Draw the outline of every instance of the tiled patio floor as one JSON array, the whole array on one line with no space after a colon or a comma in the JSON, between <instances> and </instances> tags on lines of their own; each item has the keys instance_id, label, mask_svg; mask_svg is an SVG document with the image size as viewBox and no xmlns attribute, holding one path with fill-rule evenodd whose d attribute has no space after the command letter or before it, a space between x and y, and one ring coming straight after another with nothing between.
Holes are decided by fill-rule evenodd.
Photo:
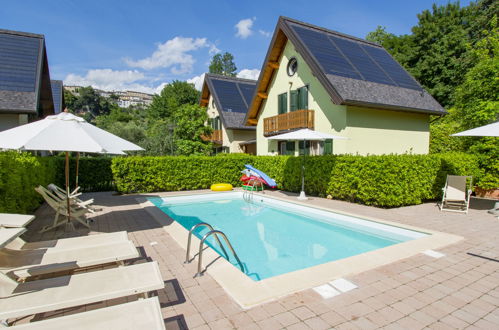
<instances>
[{"instance_id":1,"label":"tiled patio floor","mask_svg":"<svg viewBox=\"0 0 499 330\"><path fill-rule=\"evenodd\" d=\"M168 329L228 329L232 328L251 329L325 329L329 328L348 329L418 329L422 328L445 329L465 328L488 329L499 329L499 219L485 212L492 207L491 201L473 200L469 214L443 213L433 203L387 210L348 203L315 198L307 202L313 205L318 205L351 213L374 217L463 236L465 240L438 251L447 256L437 259L422 254L366 272L346 277L359 288L325 300L311 289L290 295L269 303L247 310L242 310L209 275L194 279L196 264L183 265L185 252L135 200L137 196L115 196L110 193L96 193L85 196L95 198L97 205L103 206L103 210L95 215L91 233L127 230L130 238L142 251L145 256L158 261L165 283L165 289L158 293L162 306L163 315ZM61 230L38 234L37 230L53 218L51 210L44 204L36 213L37 217L23 238L29 241L50 239L89 234L79 225L77 233L66 233ZM77 311L109 305L115 301L82 307ZM285 193L277 192L265 193L286 197ZM52 313L37 316L37 318L51 317Z\"/></svg>"}]
</instances>

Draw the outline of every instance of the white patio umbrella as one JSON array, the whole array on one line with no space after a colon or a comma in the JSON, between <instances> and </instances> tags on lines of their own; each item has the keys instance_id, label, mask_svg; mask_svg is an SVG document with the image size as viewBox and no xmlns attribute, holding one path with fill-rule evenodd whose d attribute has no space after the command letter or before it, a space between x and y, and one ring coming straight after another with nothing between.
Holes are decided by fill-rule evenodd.
<instances>
[{"instance_id":1,"label":"white patio umbrella","mask_svg":"<svg viewBox=\"0 0 499 330\"><path fill-rule=\"evenodd\" d=\"M312 130L308 129L301 129L298 130L273 136L267 139L272 140L303 141L319 141L323 141L329 139L348 139L348 138L340 136L333 135ZM307 199L306 195L304 191L304 163L302 158L301 174L302 178L302 185L300 194L298 199L303 200Z\"/></svg>"},{"instance_id":2,"label":"white patio umbrella","mask_svg":"<svg viewBox=\"0 0 499 330\"><path fill-rule=\"evenodd\" d=\"M497 122L479 127L461 132L454 134L450 135L453 136L486 136L499 137L499 121Z\"/></svg>"},{"instance_id":3,"label":"white patio umbrella","mask_svg":"<svg viewBox=\"0 0 499 330\"><path fill-rule=\"evenodd\" d=\"M56 151L62 151L66 153L65 175L66 177L66 188L68 207L68 224L70 221L70 209L69 168L69 152L77 152L79 157L79 152L117 154L124 154L124 151L134 151L143 150L142 148L134 144L90 124L82 118L67 112L63 112L57 115L48 116L44 119L0 132L0 149L33 150Z\"/></svg>"}]
</instances>

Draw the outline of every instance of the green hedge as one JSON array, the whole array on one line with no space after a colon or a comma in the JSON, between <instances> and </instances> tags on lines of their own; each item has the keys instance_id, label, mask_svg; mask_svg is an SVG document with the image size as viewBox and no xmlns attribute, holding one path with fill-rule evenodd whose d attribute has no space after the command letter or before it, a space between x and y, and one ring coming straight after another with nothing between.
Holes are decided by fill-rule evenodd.
<instances>
[{"instance_id":1,"label":"green hedge","mask_svg":"<svg viewBox=\"0 0 499 330\"><path fill-rule=\"evenodd\" d=\"M55 183L61 187L65 187L65 177L64 175L65 157L36 157L29 153L21 153L14 151L0 152L0 212L13 213L28 213L33 211L42 203L42 198L33 188L39 185L47 186L50 183ZM80 159L79 172L79 184L83 191L108 191L114 189L111 167L111 158L107 157L83 157ZM71 186L74 187L75 170L74 172L75 159L71 159L71 166L70 170Z\"/></svg>"},{"instance_id":2,"label":"green hedge","mask_svg":"<svg viewBox=\"0 0 499 330\"><path fill-rule=\"evenodd\" d=\"M121 157L113 159L112 166L113 174L118 191L126 193L138 192L170 191L204 189L214 183L225 182L237 186L241 185L239 179L244 165L249 163L263 171L276 180L280 189L299 193L301 185L301 165L304 160L306 191L309 195L325 197L330 194L333 198L353 201L383 207L393 207L418 204L424 201L439 198L447 174L480 176L476 157L460 153L433 155L404 155L358 156L347 155L306 157L280 156L264 156L232 155L211 157Z\"/></svg>"}]
</instances>

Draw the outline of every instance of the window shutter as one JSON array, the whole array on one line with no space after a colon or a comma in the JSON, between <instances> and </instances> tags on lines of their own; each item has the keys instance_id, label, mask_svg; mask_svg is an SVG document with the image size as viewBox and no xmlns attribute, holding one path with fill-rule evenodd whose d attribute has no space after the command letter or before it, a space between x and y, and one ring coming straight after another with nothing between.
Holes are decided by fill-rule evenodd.
<instances>
[{"instance_id":1,"label":"window shutter","mask_svg":"<svg viewBox=\"0 0 499 330\"><path fill-rule=\"evenodd\" d=\"M281 114L286 113L287 111L287 93L283 93L278 95L278 113Z\"/></svg>"},{"instance_id":2,"label":"window shutter","mask_svg":"<svg viewBox=\"0 0 499 330\"><path fill-rule=\"evenodd\" d=\"M299 94L298 90L291 90L290 93L290 111L295 111L299 109L298 104L298 96Z\"/></svg>"},{"instance_id":3,"label":"window shutter","mask_svg":"<svg viewBox=\"0 0 499 330\"><path fill-rule=\"evenodd\" d=\"M324 153L325 155L332 154L332 146L333 140L331 139L326 139L324 142Z\"/></svg>"},{"instance_id":4,"label":"window shutter","mask_svg":"<svg viewBox=\"0 0 499 330\"><path fill-rule=\"evenodd\" d=\"M304 110L308 109L308 88L305 86L298 89L298 109L303 110Z\"/></svg>"}]
</instances>

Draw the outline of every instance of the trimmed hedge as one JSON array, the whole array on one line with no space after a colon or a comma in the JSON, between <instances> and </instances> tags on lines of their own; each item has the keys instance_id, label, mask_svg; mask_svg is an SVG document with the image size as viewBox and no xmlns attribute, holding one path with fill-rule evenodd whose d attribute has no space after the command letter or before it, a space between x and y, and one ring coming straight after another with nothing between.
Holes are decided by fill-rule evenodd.
<instances>
[{"instance_id":1,"label":"trimmed hedge","mask_svg":"<svg viewBox=\"0 0 499 330\"><path fill-rule=\"evenodd\" d=\"M330 195L334 198L352 201L374 206L389 207L418 204L424 201L439 198L447 174L480 176L477 157L461 153L450 153L433 155L393 155L371 156L334 155L308 157L274 156L231 155L212 157L203 156L199 157L119 157L113 159L112 168L117 190L124 193L205 189L209 188L211 184L223 182L238 186L242 185L239 179L244 165L249 163L263 171L276 180L280 189L293 192L299 192L301 187L301 163L305 165L305 188L308 195L324 197Z\"/></svg>"},{"instance_id":2,"label":"trimmed hedge","mask_svg":"<svg viewBox=\"0 0 499 330\"><path fill-rule=\"evenodd\" d=\"M33 188L39 185L47 186L50 183L55 183L61 187L65 187L65 178L64 173L65 161L65 157L36 157L29 153L21 153L14 151L0 152L0 212L13 213L27 213L31 212L41 204L42 198ZM111 157L83 157L80 159L79 172L79 183L83 191L108 191L114 189L111 167ZM70 170L71 186L74 187L75 171L74 167L76 159L72 158L70 164Z\"/></svg>"}]
</instances>

